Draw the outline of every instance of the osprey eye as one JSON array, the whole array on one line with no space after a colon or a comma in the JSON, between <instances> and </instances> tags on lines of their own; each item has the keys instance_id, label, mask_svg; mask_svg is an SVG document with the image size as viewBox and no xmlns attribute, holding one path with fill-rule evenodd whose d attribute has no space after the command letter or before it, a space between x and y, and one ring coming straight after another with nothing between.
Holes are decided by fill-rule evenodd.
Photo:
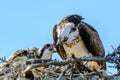
<instances>
[{"instance_id":1,"label":"osprey eye","mask_svg":"<svg viewBox=\"0 0 120 80\"><path fill-rule=\"evenodd\" d=\"M63 42L67 41L68 39L67 35L66 37L65 35Z\"/></svg>"},{"instance_id":2,"label":"osprey eye","mask_svg":"<svg viewBox=\"0 0 120 80\"><path fill-rule=\"evenodd\" d=\"M72 30L68 33L74 32L76 29L75 27L70 29Z\"/></svg>"},{"instance_id":3,"label":"osprey eye","mask_svg":"<svg viewBox=\"0 0 120 80\"><path fill-rule=\"evenodd\" d=\"M45 49L49 48L47 47L49 46L45 46Z\"/></svg>"},{"instance_id":4,"label":"osprey eye","mask_svg":"<svg viewBox=\"0 0 120 80\"><path fill-rule=\"evenodd\" d=\"M75 27L70 30L74 31L76 30L76 29Z\"/></svg>"}]
</instances>

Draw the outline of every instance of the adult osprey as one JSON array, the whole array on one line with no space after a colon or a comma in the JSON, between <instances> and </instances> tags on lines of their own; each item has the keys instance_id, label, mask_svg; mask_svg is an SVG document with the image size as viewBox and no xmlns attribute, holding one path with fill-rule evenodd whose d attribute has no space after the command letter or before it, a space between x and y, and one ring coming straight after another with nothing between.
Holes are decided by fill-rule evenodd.
<instances>
[{"instance_id":1,"label":"adult osprey","mask_svg":"<svg viewBox=\"0 0 120 80\"><path fill-rule=\"evenodd\" d=\"M97 31L90 25L88 23L81 21L84 19L81 16L77 15L70 15L65 17L64 17L59 24L54 26L53 31L53 38L56 45L56 48L59 54L62 58L64 60L68 58L68 57L72 57L73 54L74 56L79 58L85 56L103 56L105 55L104 48ZM87 63L85 62L83 62L89 69L94 70L103 68L103 65L105 68L105 63L103 62L96 62L92 61Z\"/></svg>"}]
</instances>

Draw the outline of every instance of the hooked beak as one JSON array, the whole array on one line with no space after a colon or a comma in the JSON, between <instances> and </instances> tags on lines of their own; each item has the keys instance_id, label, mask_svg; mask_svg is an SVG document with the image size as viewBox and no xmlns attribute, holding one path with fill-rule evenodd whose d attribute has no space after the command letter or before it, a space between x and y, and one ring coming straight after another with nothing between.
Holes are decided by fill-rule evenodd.
<instances>
[{"instance_id":1,"label":"hooked beak","mask_svg":"<svg viewBox=\"0 0 120 80\"><path fill-rule=\"evenodd\" d=\"M66 37L65 35L63 39L61 38L59 38L56 44L56 45L66 43L66 42L68 39L67 35Z\"/></svg>"},{"instance_id":2,"label":"hooked beak","mask_svg":"<svg viewBox=\"0 0 120 80\"><path fill-rule=\"evenodd\" d=\"M61 43L62 45L62 43L59 39L55 45L56 49Z\"/></svg>"}]
</instances>

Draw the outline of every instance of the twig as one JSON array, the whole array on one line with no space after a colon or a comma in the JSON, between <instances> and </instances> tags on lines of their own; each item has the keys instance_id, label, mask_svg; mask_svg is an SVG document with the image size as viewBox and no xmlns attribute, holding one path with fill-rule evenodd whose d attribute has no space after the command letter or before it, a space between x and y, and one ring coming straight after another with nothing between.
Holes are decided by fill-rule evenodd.
<instances>
[{"instance_id":1,"label":"twig","mask_svg":"<svg viewBox=\"0 0 120 80\"><path fill-rule=\"evenodd\" d=\"M46 69L38 69L40 70L47 73L51 74L55 76L55 75L58 76L61 74L48 70Z\"/></svg>"},{"instance_id":2,"label":"twig","mask_svg":"<svg viewBox=\"0 0 120 80\"><path fill-rule=\"evenodd\" d=\"M95 75L103 78L109 80L109 79L112 80L110 79L115 80L119 80L120 78L120 76L111 75L103 74L100 73L105 71L103 70L98 71L100 74L98 76L96 72L87 73L83 74L74 74L74 76L78 76L86 78L94 77Z\"/></svg>"},{"instance_id":3,"label":"twig","mask_svg":"<svg viewBox=\"0 0 120 80\"><path fill-rule=\"evenodd\" d=\"M31 65L34 67L38 67L52 65L60 66L63 65L68 65L70 63L75 63L76 61L80 62L78 61L99 61L97 62L104 61L108 61L114 59L114 58L110 56L105 56L107 57L84 57L72 59L72 58L66 60L60 61L52 61L44 63L42 63L40 62L45 60L41 60L37 59L39 60L34 60L30 61L30 60L25 63L29 64L33 64ZM35 62L39 63L41 64L34 64L32 63L37 63ZM118 58L117 57L117 59L118 59Z\"/></svg>"},{"instance_id":4,"label":"twig","mask_svg":"<svg viewBox=\"0 0 120 80\"><path fill-rule=\"evenodd\" d=\"M93 76L97 73L95 72L89 72L91 73L87 73L81 74L83 73L77 74L73 74L73 76L81 76L81 75L85 77L88 76ZM102 73L100 72L105 72L105 70L101 70L98 72Z\"/></svg>"},{"instance_id":5,"label":"twig","mask_svg":"<svg viewBox=\"0 0 120 80\"><path fill-rule=\"evenodd\" d=\"M47 62L50 61L48 62L53 61L51 59L45 60L41 59L43 60L39 59L29 59L31 60L27 60L26 62L27 66L29 64L42 63Z\"/></svg>"},{"instance_id":6,"label":"twig","mask_svg":"<svg viewBox=\"0 0 120 80\"><path fill-rule=\"evenodd\" d=\"M6 62L7 63L5 55L4 57L0 58L1 63L2 62Z\"/></svg>"},{"instance_id":7,"label":"twig","mask_svg":"<svg viewBox=\"0 0 120 80\"><path fill-rule=\"evenodd\" d=\"M73 74L73 64L69 65L71 66L70 73L70 80L72 80Z\"/></svg>"},{"instance_id":8,"label":"twig","mask_svg":"<svg viewBox=\"0 0 120 80\"><path fill-rule=\"evenodd\" d=\"M65 73L69 68L70 70L70 65L68 65L66 69L61 73L57 79L58 80L62 79L61 78Z\"/></svg>"}]
</instances>

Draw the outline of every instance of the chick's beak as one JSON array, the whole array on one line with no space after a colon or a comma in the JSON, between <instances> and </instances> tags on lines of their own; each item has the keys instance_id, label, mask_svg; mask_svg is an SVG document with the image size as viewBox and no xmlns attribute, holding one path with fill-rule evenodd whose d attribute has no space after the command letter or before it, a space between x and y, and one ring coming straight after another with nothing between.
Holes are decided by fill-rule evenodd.
<instances>
[{"instance_id":1,"label":"chick's beak","mask_svg":"<svg viewBox=\"0 0 120 80\"><path fill-rule=\"evenodd\" d=\"M49 49L50 51L54 50L55 46L56 45L51 45Z\"/></svg>"}]
</instances>

